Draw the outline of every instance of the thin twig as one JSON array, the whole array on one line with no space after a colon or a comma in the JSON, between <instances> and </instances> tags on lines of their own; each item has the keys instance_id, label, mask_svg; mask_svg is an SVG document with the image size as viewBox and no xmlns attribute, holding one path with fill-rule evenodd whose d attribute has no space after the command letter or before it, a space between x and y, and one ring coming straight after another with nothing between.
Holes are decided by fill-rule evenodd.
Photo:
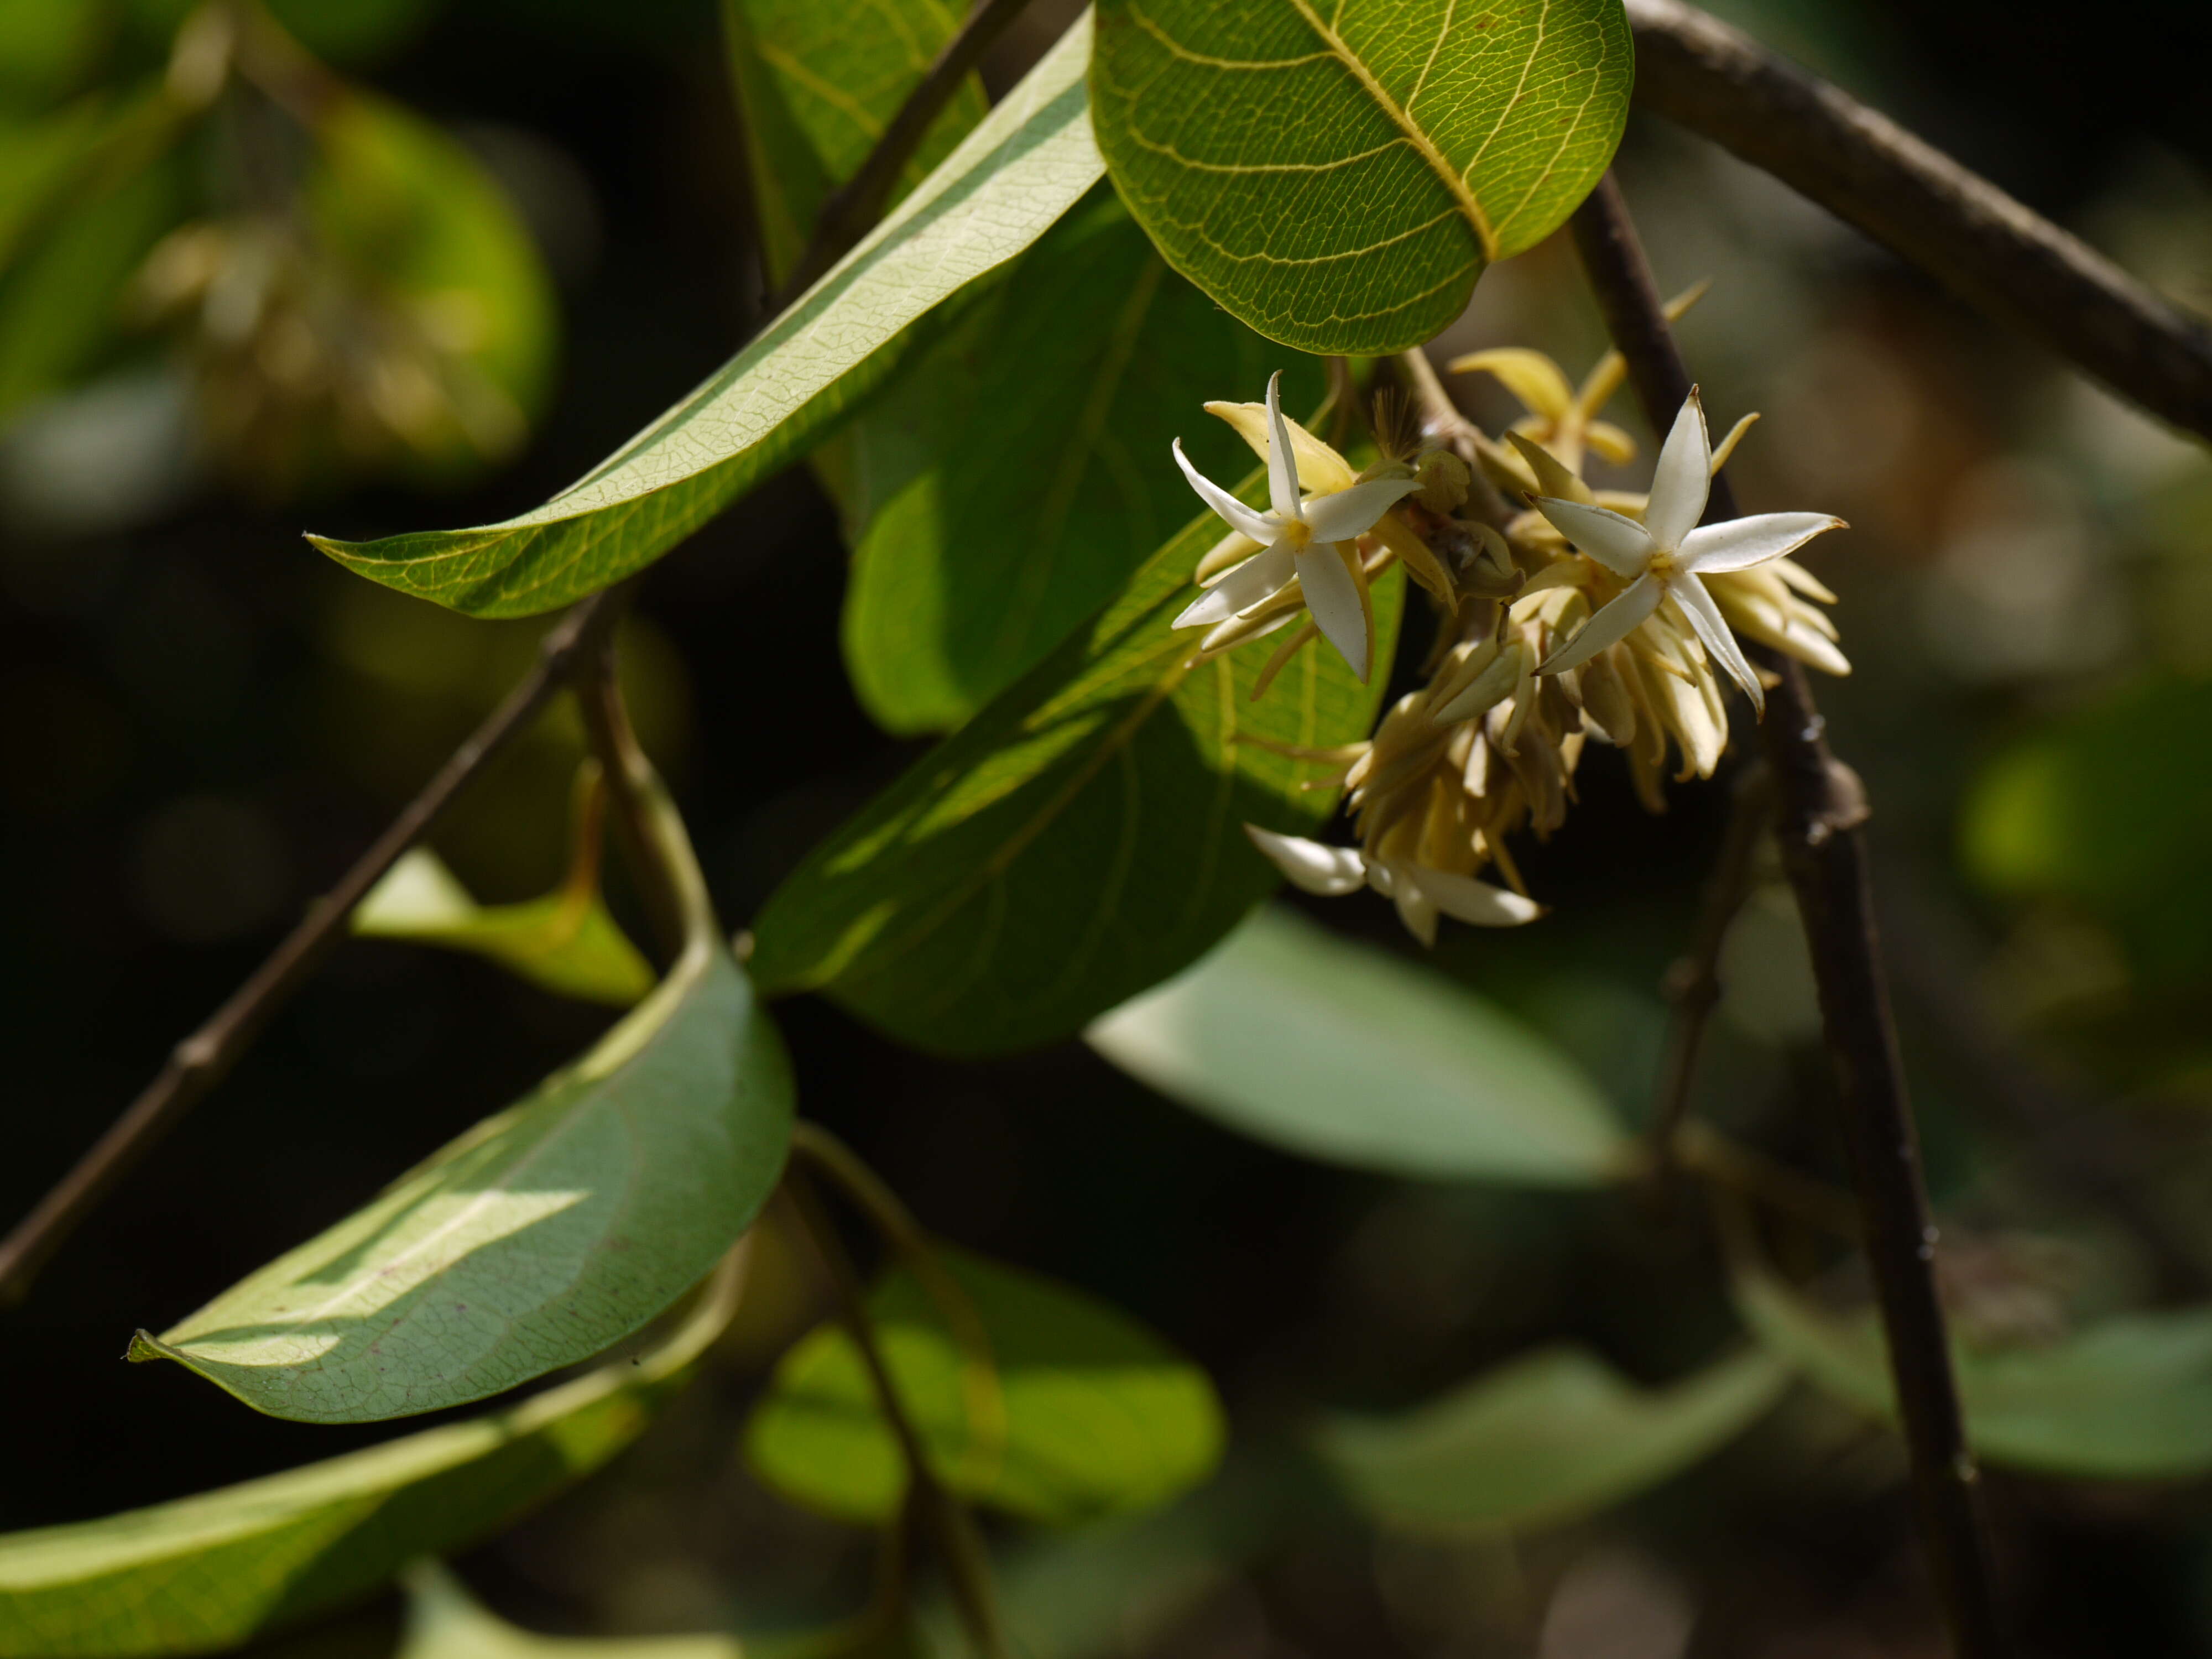
<instances>
[{"instance_id":1,"label":"thin twig","mask_svg":"<svg viewBox=\"0 0 2212 1659\"><path fill-rule=\"evenodd\" d=\"M1993 1659L2001 1650L1978 1472L1968 1447L1933 1266L1936 1240L1875 928L1863 826L1867 807L1856 777L1832 757L1804 671L1795 660L1754 646L1751 654L1776 675L1760 732L1777 796L1777 833L1807 934L1869 1259L1881 1312L1938 1597L1958 1659ZM1645 414L1663 432L1692 388L1628 211L1609 173L1573 217L1575 241ZM1724 475L1714 477L1707 520L1735 518L1736 506Z\"/></svg>"},{"instance_id":2,"label":"thin twig","mask_svg":"<svg viewBox=\"0 0 2212 1659\"><path fill-rule=\"evenodd\" d=\"M1772 793L1765 769L1756 763L1743 769L1737 781L1730 819L1703 896L1688 953L1670 968L1664 988L1674 1013L1649 1137L1654 1178L1664 1184L1676 1163L1678 1132L1687 1111L1696 1066L1705 1032L1723 994L1718 963L1732 922L1747 896L1757 848L1772 817Z\"/></svg>"},{"instance_id":3,"label":"thin twig","mask_svg":"<svg viewBox=\"0 0 2212 1659\"><path fill-rule=\"evenodd\" d=\"M908 1473L910 1510L937 1547L969 1637L982 1659L1007 1659L1008 1653L986 1552L966 1510L946 1491L928 1461L925 1447L898 1393L867 1312L861 1280L832 1223L804 1174L795 1169L787 1171L781 1195L821 1262L836 1299L839 1319L860 1355L881 1412L900 1449Z\"/></svg>"},{"instance_id":4,"label":"thin twig","mask_svg":"<svg viewBox=\"0 0 2212 1659\"><path fill-rule=\"evenodd\" d=\"M1682 0L1627 0L1636 46L1636 101L1713 141L1776 177L1948 287L1968 303L2058 351L2113 389L2179 427L2212 438L2212 326L2185 313L2085 244L1880 113Z\"/></svg>"},{"instance_id":5,"label":"thin twig","mask_svg":"<svg viewBox=\"0 0 2212 1659\"><path fill-rule=\"evenodd\" d=\"M171 1127L220 1081L274 1015L313 974L343 936L351 911L401 855L430 829L459 792L539 712L611 612L605 593L579 604L548 634L532 672L459 747L383 833L309 910L289 934L202 1026L176 1045L160 1073L94 1145L0 1244L0 1306L20 1302L52 1254Z\"/></svg>"},{"instance_id":6,"label":"thin twig","mask_svg":"<svg viewBox=\"0 0 2212 1659\"><path fill-rule=\"evenodd\" d=\"M900 175L939 115L987 52L1025 6L1027 0L984 0L939 54L884 130L858 171L829 197L819 210L810 241L765 307L766 315L775 317L805 292L876 224L895 190Z\"/></svg>"},{"instance_id":7,"label":"thin twig","mask_svg":"<svg viewBox=\"0 0 2212 1659\"><path fill-rule=\"evenodd\" d=\"M589 746L600 763L613 806L616 831L657 939L671 957L682 951L687 942L686 915L695 901L684 891L683 878L654 853L658 842L651 822L647 793L658 786L657 775L636 740L620 691L613 628L600 629L595 647L579 659L571 681ZM629 583L609 592L625 595Z\"/></svg>"}]
</instances>

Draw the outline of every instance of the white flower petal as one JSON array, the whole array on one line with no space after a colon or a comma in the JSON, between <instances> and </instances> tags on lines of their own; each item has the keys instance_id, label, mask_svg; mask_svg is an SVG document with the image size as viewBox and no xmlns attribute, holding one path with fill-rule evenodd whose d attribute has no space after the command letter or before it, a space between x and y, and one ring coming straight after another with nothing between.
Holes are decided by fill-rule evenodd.
<instances>
[{"instance_id":1,"label":"white flower petal","mask_svg":"<svg viewBox=\"0 0 2212 1659\"><path fill-rule=\"evenodd\" d=\"M1302 507L1301 514L1311 530L1316 541L1349 541L1372 527L1389 508L1421 487L1416 479L1382 478L1356 484L1346 489L1317 498Z\"/></svg>"},{"instance_id":2,"label":"white flower petal","mask_svg":"<svg viewBox=\"0 0 2212 1659\"><path fill-rule=\"evenodd\" d=\"M1764 694L1762 686L1711 595L1695 575L1686 574L1668 584L1668 592L1684 613L1711 659L1742 688L1763 719Z\"/></svg>"},{"instance_id":3,"label":"white flower petal","mask_svg":"<svg viewBox=\"0 0 2212 1659\"><path fill-rule=\"evenodd\" d=\"M1271 545L1281 532L1278 523L1240 501L1231 493L1201 475L1188 459L1177 438L1171 446L1174 458L1195 491L1207 505L1232 528L1266 545Z\"/></svg>"},{"instance_id":4,"label":"white flower petal","mask_svg":"<svg viewBox=\"0 0 2212 1659\"><path fill-rule=\"evenodd\" d=\"M1316 541L1296 555L1296 568L1308 610L1323 636L1338 649L1359 680L1365 682L1369 670L1368 621L1357 584L1334 543Z\"/></svg>"},{"instance_id":5,"label":"white flower petal","mask_svg":"<svg viewBox=\"0 0 2212 1659\"><path fill-rule=\"evenodd\" d=\"M1367 883L1366 860L1358 848L1333 847L1307 839L1284 836L1247 823L1245 831L1260 852L1272 861L1294 885L1305 891L1324 896L1340 896L1357 890Z\"/></svg>"},{"instance_id":6,"label":"white flower petal","mask_svg":"<svg viewBox=\"0 0 2212 1659\"><path fill-rule=\"evenodd\" d=\"M1841 520L1818 513L1786 513L1756 515L1693 529L1680 543L1679 568L1695 574L1717 574L1742 570L1784 556L1826 530L1845 527Z\"/></svg>"},{"instance_id":7,"label":"white flower petal","mask_svg":"<svg viewBox=\"0 0 2212 1659\"><path fill-rule=\"evenodd\" d=\"M1656 547L1671 552L1679 549L1705 509L1710 485L1711 449L1703 410L1697 389L1692 386L1657 458L1644 523Z\"/></svg>"},{"instance_id":8,"label":"white flower petal","mask_svg":"<svg viewBox=\"0 0 2212 1659\"><path fill-rule=\"evenodd\" d=\"M1536 671L1540 674L1555 674L1579 665L1600 651L1620 641L1651 615L1662 596L1662 586L1656 579L1648 574L1639 577L1625 592L1598 611L1571 641L1555 650Z\"/></svg>"},{"instance_id":9,"label":"white flower petal","mask_svg":"<svg viewBox=\"0 0 2212 1659\"><path fill-rule=\"evenodd\" d=\"M1439 908L1414 878L1411 866L1394 866L1391 896L1402 923L1423 945L1433 948L1437 939Z\"/></svg>"},{"instance_id":10,"label":"white flower petal","mask_svg":"<svg viewBox=\"0 0 2212 1659\"><path fill-rule=\"evenodd\" d=\"M1252 556L1219 579L1173 622L1172 629L1213 625L1253 607L1287 585L1297 570L1294 558L1288 548L1268 548Z\"/></svg>"},{"instance_id":11,"label":"white flower petal","mask_svg":"<svg viewBox=\"0 0 2212 1659\"><path fill-rule=\"evenodd\" d=\"M1292 440L1279 408L1279 370L1270 377L1267 397L1269 433L1267 465L1272 508L1278 518L1285 520L1298 519L1302 493Z\"/></svg>"},{"instance_id":12,"label":"white flower petal","mask_svg":"<svg viewBox=\"0 0 2212 1659\"><path fill-rule=\"evenodd\" d=\"M1469 877L1417 866L1401 872L1407 884L1418 886L1424 897L1445 915L1477 927L1508 927L1522 925L1544 915L1544 908L1525 896Z\"/></svg>"},{"instance_id":13,"label":"white flower petal","mask_svg":"<svg viewBox=\"0 0 2212 1659\"><path fill-rule=\"evenodd\" d=\"M1643 525L1610 509L1553 497L1540 497L1535 504L1540 513L1571 543L1615 574L1630 579L1641 574L1655 550L1654 538Z\"/></svg>"}]
</instances>

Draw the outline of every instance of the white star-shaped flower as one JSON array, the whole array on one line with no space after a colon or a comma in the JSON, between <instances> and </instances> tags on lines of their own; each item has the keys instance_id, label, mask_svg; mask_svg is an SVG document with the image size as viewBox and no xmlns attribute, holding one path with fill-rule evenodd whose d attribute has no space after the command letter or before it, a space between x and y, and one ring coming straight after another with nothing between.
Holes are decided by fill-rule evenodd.
<instances>
[{"instance_id":1,"label":"white star-shaped flower","mask_svg":"<svg viewBox=\"0 0 2212 1659\"><path fill-rule=\"evenodd\" d=\"M1420 487L1413 477L1375 479L1304 501L1290 433L1279 409L1279 373L1269 380L1267 398L1271 511L1256 511L1200 473L1184 454L1178 438L1172 446L1175 459L1199 496L1231 528L1261 544L1261 550L1226 574L1174 621L1175 629L1212 625L1249 613L1297 580L1314 623L1364 683L1370 671L1367 611L1358 581L1338 546L1368 531L1395 503Z\"/></svg>"},{"instance_id":2,"label":"white star-shaped flower","mask_svg":"<svg viewBox=\"0 0 2212 1659\"><path fill-rule=\"evenodd\" d=\"M1783 557L1824 531L1844 526L1842 520L1820 513L1789 513L1757 515L1699 527L1707 501L1711 466L1711 445L1698 392L1693 386L1661 450L1642 523L1605 507L1553 497L1537 498L1536 507L1569 541L1630 585L1538 667L1540 674L1565 672L1626 637L1668 599L1674 600L1712 659L1743 689L1762 716L1764 691L1700 576L1744 570Z\"/></svg>"},{"instance_id":3,"label":"white star-shaped flower","mask_svg":"<svg viewBox=\"0 0 2212 1659\"><path fill-rule=\"evenodd\" d=\"M1244 829L1255 844L1296 887L1322 896L1341 896L1367 886L1394 900L1406 925L1425 945L1434 945L1440 914L1480 927L1520 926L1544 915L1544 908L1528 898L1468 876L1430 868L1408 861L1371 858L1358 848L1334 846L1273 832L1247 823Z\"/></svg>"}]
</instances>

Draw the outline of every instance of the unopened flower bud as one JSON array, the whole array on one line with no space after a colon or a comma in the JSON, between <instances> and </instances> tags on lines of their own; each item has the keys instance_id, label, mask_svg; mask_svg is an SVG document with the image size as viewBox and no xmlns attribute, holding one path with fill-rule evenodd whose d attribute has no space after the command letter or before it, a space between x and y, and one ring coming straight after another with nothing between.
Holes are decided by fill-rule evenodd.
<instances>
[{"instance_id":1,"label":"unopened flower bud","mask_svg":"<svg viewBox=\"0 0 2212 1659\"><path fill-rule=\"evenodd\" d=\"M1445 515L1455 511L1467 501L1472 477L1465 462L1449 451L1435 450L1421 454L1415 465L1415 477L1420 485L1416 499L1431 512Z\"/></svg>"}]
</instances>

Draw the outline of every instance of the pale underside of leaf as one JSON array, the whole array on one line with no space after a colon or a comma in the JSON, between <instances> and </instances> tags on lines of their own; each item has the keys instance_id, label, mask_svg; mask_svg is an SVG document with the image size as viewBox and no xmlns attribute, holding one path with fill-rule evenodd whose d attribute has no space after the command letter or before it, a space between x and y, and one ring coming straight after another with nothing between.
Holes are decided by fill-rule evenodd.
<instances>
[{"instance_id":1,"label":"pale underside of leaf","mask_svg":"<svg viewBox=\"0 0 2212 1659\"><path fill-rule=\"evenodd\" d=\"M1570 1060L1505 1014L1434 971L1328 933L1290 910L1271 908L1257 914L1205 959L1095 1022L1085 1035L1094 1048L1137 1077L1233 1129L1311 1158L1424 1180L1494 1180L1545 1186L1593 1186L1617 1178L1632 1165L1633 1146L1593 1083Z\"/></svg>"},{"instance_id":2,"label":"pale underside of leaf","mask_svg":"<svg viewBox=\"0 0 2212 1659\"><path fill-rule=\"evenodd\" d=\"M1618 1502L1691 1466L1735 1437L1774 1403L1789 1382L1788 1367L1758 1350L1740 1355L1661 1390L1643 1390L1583 1349L1548 1348L1510 1362L1442 1399L1395 1419L1340 1418L1325 1427L1320 1443L1324 1457L1360 1505L1395 1530L1446 1538L1557 1523Z\"/></svg>"}]
</instances>

